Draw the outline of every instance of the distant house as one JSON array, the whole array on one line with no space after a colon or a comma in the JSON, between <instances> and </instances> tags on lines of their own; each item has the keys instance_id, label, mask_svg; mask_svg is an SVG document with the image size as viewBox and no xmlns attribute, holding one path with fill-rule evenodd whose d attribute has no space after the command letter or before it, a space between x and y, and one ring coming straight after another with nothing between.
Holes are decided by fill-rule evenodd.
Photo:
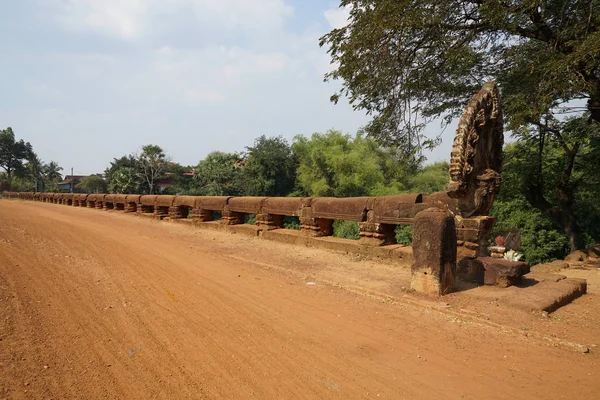
<instances>
[{"instance_id":1,"label":"distant house","mask_svg":"<svg viewBox=\"0 0 600 400\"><path fill-rule=\"evenodd\" d=\"M58 190L61 191L77 193L84 193L84 191L76 186L82 181L82 179L88 176L72 175L74 176L69 175L65 175L65 179L58 184Z\"/></svg>"},{"instance_id":2,"label":"distant house","mask_svg":"<svg viewBox=\"0 0 600 400\"><path fill-rule=\"evenodd\" d=\"M157 193L162 193L166 190L174 186L175 184L175 180L177 176L182 176L187 178L191 178L195 175L194 171L188 171L180 174L169 172L164 173L164 177L155 181L155 185Z\"/></svg>"}]
</instances>

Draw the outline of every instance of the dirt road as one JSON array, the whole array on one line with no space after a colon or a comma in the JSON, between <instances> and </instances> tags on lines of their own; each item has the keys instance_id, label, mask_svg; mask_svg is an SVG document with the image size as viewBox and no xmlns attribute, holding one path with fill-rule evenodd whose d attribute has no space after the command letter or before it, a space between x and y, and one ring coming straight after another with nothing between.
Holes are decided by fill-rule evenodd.
<instances>
[{"instance_id":1,"label":"dirt road","mask_svg":"<svg viewBox=\"0 0 600 400\"><path fill-rule=\"evenodd\" d=\"M412 301L385 301L326 283L306 284L320 264L309 250L224 233L207 231L115 213L39 203L1 200L0 205L0 398L63 399L146 399L150 398L263 399L355 399L372 398L407 399L596 399L600 397L599 358L594 349L587 355L540 339L542 331L529 335L464 319L442 309L421 306ZM585 327L588 338L600 333L596 320ZM351 261L336 254L339 276ZM399 276L408 272L398 269Z\"/></svg>"}]
</instances>

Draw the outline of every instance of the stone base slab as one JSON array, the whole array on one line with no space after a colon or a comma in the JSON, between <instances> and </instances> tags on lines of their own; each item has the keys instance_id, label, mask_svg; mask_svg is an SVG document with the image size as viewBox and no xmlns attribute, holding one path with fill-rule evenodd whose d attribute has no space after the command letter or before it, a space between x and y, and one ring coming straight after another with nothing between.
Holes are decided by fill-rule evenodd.
<instances>
[{"instance_id":1,"label":"stone base slab","mask_svg":"<svg viewBox=\"0 0 600 400\"><path fill-rule=\"evenodd\" d=\"M518 285L505 288L489 285L474 287L464 284L454 296L461 296L470 297L526 312L553 312L587 293L587 283L586 279L567 278L563 275L543 273L531 273L524 276Z\"/></svg>"},{"instance_id":2,"label":"stone base slab","mask_svg":"<svg viewBox=\"0 0 600 400\"><path fill-rule=\"evenodd\" d=\"M413 262L412 255L412 248L408 246L400 245L374 246L364 245L357 241L332 237L316 237L308 236L300 231L288 229L277 229L268 231L261 232L261 237L270 240L276 241L281 243L326 249L341 252L348 254L357 254L389 260L408 265Z\"/></svg>"}]
</instances>

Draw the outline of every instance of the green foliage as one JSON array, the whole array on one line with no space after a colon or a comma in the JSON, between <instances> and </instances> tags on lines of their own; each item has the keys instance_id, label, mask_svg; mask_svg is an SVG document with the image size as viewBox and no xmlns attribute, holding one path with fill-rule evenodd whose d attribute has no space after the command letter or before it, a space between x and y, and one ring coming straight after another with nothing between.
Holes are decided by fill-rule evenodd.
<instances>
[{"instance_id":1,"label":"green foliage","mask_svg":"<svg viewBox=\"0 0 600 400\"><path fill-rule=\"evenodd\" d=\"M101 174L95 174L83 178L77 186L77 188L84 190L87 193L105 193L107 190L107 184Z\"/></svg>"},{"instance_id":2,"label":"green foliage","mask_svg":"<svg viewBox=\"0 0 600 400\"><path fill-rule=\"evenodd\" d=\"M59 166L58 162L52 161L49 163L44 165L43 170L44 178L47 183L54 184L59 183L62 179L62 174L63 168Z\"/></svg>"},{"instance_id":3,"label":"green foliage","mask_svg":"<svg viewBox=\"0 0 600 400\"><path fill-rule=\"evenodd\" d=\"M256 214L247 214L245 215L244 224L256 225L257 224L256 219Z\"/></svg>"},{"instance_id":4,"label":"green foliage","mask_svg":"<svg viewBox=\"0 0 600 400\"><path fill-rule=\"evenodd\" d=\"M191 195L190 192L193 188L194 183L193 181L193 177L185 174L192 172L194 168L190 166L183 166L177 163L172 162L165 164L164 172L164 176L169 178L173 185L174 186L169 187L162 191L162 194L178 195Z\"/></svg>"},{"instance_id":5,"label":"green foliage","mask_svg":"<svg viewBox=\"0 0 600 400\"><path fill-rule=\"evenodd\" d=\"M309 138L302 136L297 136L292 146L293 151L299 162L297 173L297 195L304 196L327 196L342 197L396 194L405 189L406 172L414 168L400 153L395 147L382 147L373 140L358 134L353 138L338 131L329 131L325 134L315 133Z\"/></svg>"},{"instance_id":6,"label":"green foliage","mask_svg":"<svg viewBox=\"0 0 600 400\"><path fill-rule=\"evenodd\" d=\"M359 227L357 222L353 221L340 220L336 220L333 224L334 237L354 240L358 240L360 237L359 232Z\"/></svg>"},{"instance_id":7,"label":"green foliage","mask_svg":"<svg viewBox=\"0 0 600 400\"><path fill-rule=\"evenodd\" d=\"M286 229L300 230L301 228L300 221L298 217L285 216L283 219L283 227Z\"/></svg>"},{"instance_id":8,"label":"green foliage","mask_svg":"<svg viewBox=\"0 0 600 400\"><path fill-rule=\"evenodd\" d=\"M109 192L123 194L133 194L141 192L142 182L138 174L139 168L138 162L135 156L131 155L128 155L116 158L111 162L109 167L105 170L104 174Z\"/></svg>"},{"instance_id":9,"label":"green foliage","mask_svg":"<svg viewBox=\"0 0 600 400\"><path fill-rule=\"evenodd\" d=\"M240 159L238 155L231 153L211 152L204 160L200 161L196 169L196 174L195 179L197 188L202 195L211 196L235 196L243 194L242 169L237 166Z\"/></svg>"},{"instance_id":10,"label":"green foliage","mask_svg":"<svg viewBox=\"0 0 600 400\"><path fill-rule=\"evenodd\" d=\"M8 177L6 173L0 173L0 191L8 191L9 186Z\"/></svg>"},{"instance_id":11,"label":"green foliage","mask_svg":"<svg viewBox=\"0 0 600 400\"><path fill-rule=\"evenodd\" d=\"M156 145L146 145L142 147L142 151L137 160L140 175L143 179L148 188L148 193L152 194L156 192L155 184L156 180L162 177L169 159L162 148Z\"/></svg>"},{"instance_id":12,"label":"green foliage","mask_svg":"<svg viewBox=\"0 0 600 400\"><path fill-rule=\"evenodd\" d=\"M412 226L410 225L398 225L395 230L395 236L397 244L412 245Z\"/></svg>"},{"instance_id":13,"label":"green foliage","mask_svg":"<svg viewBox=\"0 0 600 400\"><path fill-rule=\"evenodd\" d=\"M289 144L283 137L278 137L268 138L263 135L256 139L252 147L247 147L247 158L243 169L245 186L244 191L245 195L258 196L285 196L293 190L295 181L295 174L297 166L297 161L293 154Z\"/></svg>"},{"instance_id":14,"label":"green foliage","mask_svg":"<svg viewBox=\"0 0 600 400\"><path fill-rule=\"evenodd\" d=\"M335 103L341 97L347 97L355 109L363 110L374 117L366 130L380 139L400 144L407 152L433 142L425 142L420 130L430 117L445 115L448 122L461 111L467 99L479 90L483 82L493 79L501 85L508 127L513 130L540 121L559 104L575 99L587 98L589 110L596 121L600 121L600 0L515 1L425 0L420 1L394 0L341 0L341 6L351 6L349 24L322 37L320 44L327 47L336 68L326 75L326 79L342 80L342 88L331 98Z\"/></svg>"},{"instance_id":15,"label":"green foliage","mask_svg":"<svg viewBox=\"0 0 600 400\"><path fill-rule=\"evenodd\" d=\"M120 166L110 172L110 179L107 186L110 193L131 194L140 193L140 180L138 172L135 168L126 166Z\"/></svg>"},{"instance_id":16,"label":"green foliage","mask_svg":"<svg viewBox=\"0 0 600 400\"><path fill-rule=\"evenodd\" d=\"M445 190L450 180L449 173L449 163L445 161L428 165L423 168L413 176L409 178L409 191L412 193L421 193L428 194Z\"/></svg>"},{"instance_id":17,"label":"green foliage","mask_svg":"<svg viewBox=\"0 0 600 400\"><path fill-rule=\"evenodd\" d=\"M553 222L551 218L533 207L524 200L512 200L510 201L496 201L492 209L491 214L497 218L497 222L492 233L491 238L495 237L500 232L505 231L518 230L521 235L521 247L520 252L524 254L526 259L531 265L563 258L569 253L569 238L559 230Z\"/></svg>"},{"instance_id":18,"label":"green foliage","mask_svg":"<svg viewBox=\"0 0 600 400\"><path fill-rule=\"evenodd\" d=\"M17 141L12 128L9 127L3 130L0 130L0 166L7 172L8 189L11 190L13 172L21 170L24 166L24 161L31 158L33 154L32 146L28 143L25 143L22 139Z\"/></svg>"},{"instance_id":19,"label":"green foliage","mask_svg":"<svg viewBox=\"0 0 600 400\"><path fill-rule=\"evenodd\" d=\"M520 140L505 147L505 162L500 200L518 200L527 199L530 206L540 211L550 218L559 231L569 236L570 251L600 242L600 231L597 227L599 216L597 201L600 191L600 124L588 124L587 118L574 118L562 122L560 131L550 132L543 129L530 129L519 132Z\"/></svg>"}]
</instances>

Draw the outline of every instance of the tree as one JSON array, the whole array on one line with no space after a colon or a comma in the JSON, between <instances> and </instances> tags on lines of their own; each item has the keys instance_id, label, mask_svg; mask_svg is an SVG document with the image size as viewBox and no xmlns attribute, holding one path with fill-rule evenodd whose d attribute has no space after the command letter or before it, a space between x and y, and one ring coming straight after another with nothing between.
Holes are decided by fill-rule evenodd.
<instances>
[{"instance_id":1,"label":"tree","mask_svg":"<svg viewBox=\"0 0 600 400\"><path fill-rule=\"evenodd\" d=\"M6 173L0 173L0 191L8 191L9 189L8 178Z\"/></svg>"},{"instance_id":2,"label":"tree","mask_svg":"<svg viewBox=\"0 0 600 400\"><path fill-rule=\"evenodd\" d=\"M142 151L138 158L138 164L140 169L141 175L144 179L146 184L148 185L148 189L150 194L154 193L155 181L161 177L169 160L162 148L156 145L147 145L142 147Z\"/></svg>"},{"instance_id":3,"label":"tree","mask_svg":"<svg viewBox=\"0 0 600 400\"><path fill-rule=\"evenodd\" d=\"M340 5L351 8L348 26L333 30L321 38L320 44L327 47L336 67L325 79L342 79L342 88L331 98L336 103L342 95L348 98L355 109L364 110L374 117L367 127L368 132L378 138L397 143L410 150L424 143L420 128L433 117L444 115L448 122L459 113L469 97L479 90L483 82L494 78L500 85L505 105L505 114L509 129L516 129L543 121L550 111L572 100L586 99L591 120L600 121L600 0L513 1L435 0L410 1L406 0L343 0Z\"/></svg>"},{"instance_id":4,"label":"tree","mask_svg":"<svg viewBox=\"0 0 600 400\"><path fill-rule=\"evenodd\" d=\"M491 213L497 220L492 233L492 237L504 232L518 230L520 234L521 246L519 252L525 255L525 260L532 265L564 258L570 251L569 239L552 220L549 216L534 208L526 201L522 199L502 200L494 201Z\"/></svg>"},{"instance_id":5,"label":"tree","mask_svg":"<svg viewBox=\"0 0 600 400\"><path fill-rule=\"evenodd\" d=\"M22 168L19 168L14 171L14 175L12 181L12 188L16 191L41 191L44 189L43 174L43 166L41 161L35 152L30 151L27 157L27 159Z\"/></svg>"},{"instance_id":6,"label":"tree","mask_svg":"<svg viewBox=\"0 0 600 400\"><path fill-rule=\"evenodd\" d=\"M165 188L162 192L162 194L169 194L173 195L180 194L190 194L193 184L193 174L189 174L195 169L190 166L183 166L178 163L171 162L166 164L164 174L169 179L172 184L172 186Z\"/></svg>"},{"instance_id":7,"label":"tree","mask_svg":"<svg viewBox=\"0 0 600 400\"><path fill-rule=\"evenodd\" d=\"M365 137L360 133L353 137L332 130L324 134L316 133L309 138L302 136L297 136L291 147L300 164L297 170L297 194L307 196L330 196L341 197L396 194L406 189L407 179L410 171L414 171L414 166L401 156L401 152L396 147L382 147L372 139Z\"/></svg>"},{"instance_id":8,"label":"tree","mask_svg":"<svg viewBox=\"0 0 600 400\"><path fill-rule=\"evenodd\" d=\"M140 193L142 185L142 180L139 174L139 163L135 156L131 155L126 155L119 158L114 158L109 167L105 170L104 175L106 179L108 190L112 193Z\"/></svg>"},{"instance_id":9,"label":"tree","mask_svg":"<svg viewBox=\"0 0 600 400\"><path fill-rule=\"evenodd\" d=\"M244 169L246 187L244 191L246 195L259 196L286 196L293 191L295 182L295 174L297 166L297 161L293 154L290 145L282 136L269 138L263 135L256 139L253 146L246 148L248 152Z\"/></svg>"},{"instance_id":10,"label":"tree","mask_svg":"<svg viewBox=\"0 0 600 400\"><path fill-rule=\"evenodd\" d=\"M204 160L200 161L196 169L195 181L201 195L212 196L238 196L243 194L242 181L242 170L240 166L241 159L239 155L231 153L216 152L209 153Z\"/></svg>"},{"instance_id":11,"label":"tree","mask_svg":"<svg viewBox=\"0 0 600 400\"><path fill-rule=\"evenodd\" d=\"M77 187L83 190L87 193L102 193L106 192L107 188L107 184L101 174L94 174L83 178Z\"/></svg>"},{"instance_id":12,"label":"tree","mask_svg":"<svg viewBox=\"0 0 600 400\"><path fill-rule=\"evenodd\" d=\"M107 185L108 189L110 193L131 194L140 193L140 180L138 172L133 167L121 166L111 172L111 178Z\"/></svg>"},{"instance_id":13,"label":"tree","mask_svg":"<svg viewBox=\"0 0 600 400\"><path fill-rule=\"evenodd\" d=\"M505 147L505 169L503 175L503 188L499 199L509 201L527 199L530 205L550 217L553 222L568 237L571 251L586 247L586 235L589 239L600 241L600 235L592 232L594 228L590 227L586 231L582 230L580 222L597 219L596 200L600 194L600 124L589 124L586 117L570 119L562 123L560 140L549 140L546 130L536 128L524 131L520 134L521 140Z\"/></svg>"},{"instance_id":14,"label":"tree","mask_svg":"<svg viewBox=\"0 0 600 400\"><path fill-rule=\"evenodd\" d=\"M365 110L374 117L367 127L369 133L380 139L396 142L409 149L421 144L423 123L437 116L444 116L447 123L460 112L465 102L486 80L495 79L501 88L506 127L518 138L531 143L531 132L536 132L537 144L541 147L563 148L566 163L555 170L552 180L561 184L562 200L554 204L543 196L535 195L533 186L520 196L528 198L531 205L559 220L574 250L583 245L574 211L577 207L572 191L572 166L580 150L593 139L595 128L582 128L582 121L591 124L600 120L600 0L513 1L429 0L420 1L392 0L344 0L340 4L351 7L349 25L334 30L321 39L321 45L327 45L333 61L340 65L325 78L343 80L342 89L331 98L336 101L342 96L347 96L356 109ZM565 120L564 113L574 113L578 122L577 134L566 132L576 124ZM541 150L537 159L537 170L542 169L546 152ZM575 107L580 100L587 100L587 107Z\"/></svg>"},{"instance_id":15,"label":"tree","mask_svg":"<svg viewBox=\"0 0 600 400\"><path fill-rule=\"evenodd\" d=\"M44 178L44 182L47 190L55 191L57 188L57 184L62 180L62 176L61 172L63 168L59 166L57 162L52 161L49 163L44 165L42 169Z\"/></svg>"},{"instance_id":16,"label":"tree","mask_svg":"<svg viewBox=\"0 0 600 400\"><path fill-rule=\"evenodd\" d=\"M409 186L408 191L415 193L432 193L446 190L450 178L449 175L449 163L445 161L441 162L438 162L424 167L413 176L409 178Z\"/></svg>"},{"instance_id":17,"label":"tree","mask_svg":"<svg viewBox=\"0 0 600 400\"><path fill-rule=\"evenodd\" d=\"M8 184L8 190L10 191L12 187L12 183L13 173L17 170L23 168L24 161L28 159L32 152L32 146L27 142L26 144L22 139L17 142L12 128L8 127L9 128L0 131L0 166L6 171Z\"/></svg>"},{"instance_id":18,"label":"tree","mask_svg":"<svg viewBox=\"0 0 600 400\"><path fill-rule=\"evenodd\" d=\"M30 177L31 177L34 183L34 191L38 192L43 191L45 187L44 183L43 174L44 170L42 161L35 152L31 151L27 161L26 168Z\"/></svg>"}]
</instances>

